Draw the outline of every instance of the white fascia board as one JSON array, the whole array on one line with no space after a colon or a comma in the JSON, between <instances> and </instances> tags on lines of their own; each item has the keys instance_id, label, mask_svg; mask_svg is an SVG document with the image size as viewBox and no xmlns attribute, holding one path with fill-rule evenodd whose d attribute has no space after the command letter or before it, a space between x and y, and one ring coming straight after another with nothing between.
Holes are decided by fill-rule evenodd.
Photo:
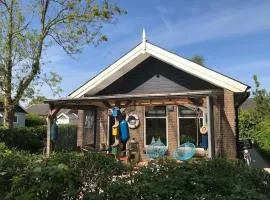
<instances>
[{"instance_id":1,"label":"white fascia board","mask_svg":"<svg viewBox=\"0 0 270 200\"><path fill-rule=\"evenodd\" d=\"M65 113L61 113L61 114L57 116L57 120L58 119L63 116L67 119L69 119L69 118Z\"/></svg>"},{"instance_id":2,"label":"white fascia board","mask_svg":"<svg viewBox=\"0 0 270 200\"><path fill-rule=\"evenodd\" d=\"M233 92L245 92L248 88L248 86L241 83L223 75L204 67L176 55L158 47L149 43L146 43L146 53L150 54L154 57L174 66L177 68L204 80L213 84L229 90Z\"/></svg>"},{"instance_id":3,"label":"white fascia board","mask_svg":"<svg viewBox=\"0 0 270 200\"><path fill-rule=\"evenodd\" d=\"M91 80L80 88L72 93L70 96L72 98L79 98L83 96L84 94L88 93L91 95L96 93L101 90L120 77L133 68L138 64L150 56L146 54L143 54L142 49L143 44L140 44L131 51L125 55L120 59L114 63Z\"/></svg>"}]
</instances>

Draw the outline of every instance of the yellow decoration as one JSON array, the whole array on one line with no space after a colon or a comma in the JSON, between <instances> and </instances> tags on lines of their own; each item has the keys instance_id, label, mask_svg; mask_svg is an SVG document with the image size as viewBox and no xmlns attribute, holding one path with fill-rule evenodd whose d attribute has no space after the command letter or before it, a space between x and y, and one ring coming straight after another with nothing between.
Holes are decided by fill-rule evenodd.
<instances>
[{"instance_id":1,"label":"yellow decoration","mask_svg":"<svg viewBox=\"0 0 270 200\"><path fill-rule=\"evenodd\" d=\"M112 128L112 135L115 136L119 135L119 125L113 125Z\"/></svg>"},{"instance_id":2,"label":"yellow decoration","mask_svg":"<svg viewBox=\"0 0 270 200\"><path fill-rule=\"evenodd\" d=\"M208 130L207 126L202 126L200 129L201 134L205 134L209 131Z\"/></svg>"}]
</instances>

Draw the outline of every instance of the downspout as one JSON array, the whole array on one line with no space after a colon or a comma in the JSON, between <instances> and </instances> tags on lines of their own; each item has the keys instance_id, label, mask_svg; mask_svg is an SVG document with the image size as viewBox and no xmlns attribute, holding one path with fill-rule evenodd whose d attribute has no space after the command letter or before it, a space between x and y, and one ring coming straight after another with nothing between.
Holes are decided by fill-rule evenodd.
<instances>
[{"instance_id":1,"label":"downspout","mask_svg":"<svg viewBox=\"0 0 270 200\"><path fill-rule=\"evenodd\" d=\"M240 158L239 137L239 116L238 118L239 111L239 107L247 100L250 95L250 92L246 92L246 94L244 98L239 102L237 102L239 103L235 105L235 111L236 119L235 117L236 129L236 146L237 154L237 158Z\"/></svg>"}]
</instances>

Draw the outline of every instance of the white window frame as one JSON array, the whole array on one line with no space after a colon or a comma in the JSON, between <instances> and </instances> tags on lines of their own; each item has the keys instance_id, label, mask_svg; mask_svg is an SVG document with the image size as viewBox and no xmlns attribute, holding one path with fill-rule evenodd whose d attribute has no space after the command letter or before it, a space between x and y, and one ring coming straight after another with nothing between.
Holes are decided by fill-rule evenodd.
<instances>
[{"instance_id":1,"label":"white window frame","mask_svg":"<svg viewBox=\"0 0 270 200\"><path fill-rule=\"evenodd\" d=\"M179 107L182 106L187 107L184 105L177 105L177 141L178 147L180 147L181 131L178 129L180 129L180 125L179 121L180 119L189 118L193 119L197 117L183 117L179 116ZM204 120L204 117L203 117L205 113L202 111L202 117L198 117L203 120Z\"/></svg>"},{"instance_id":2,"label":"white window frame","mask_svg":"<svg viewBox=\"0 0 270 200\"><path fill-rule=\"evenodd\" d=\"M168 115L167 106L165 105L153 105L156 106L164 106L166 110L166 116L162 117L146 117L145 108L148 106L144 106L144 147L148 147L148 145L146 145L146 119L150 119L153 118L157 119L159 118L166 119L166 143L165 145L167 149L168 147L168 137L169 139L168 134Z\"/></svg>"}]
</instances>

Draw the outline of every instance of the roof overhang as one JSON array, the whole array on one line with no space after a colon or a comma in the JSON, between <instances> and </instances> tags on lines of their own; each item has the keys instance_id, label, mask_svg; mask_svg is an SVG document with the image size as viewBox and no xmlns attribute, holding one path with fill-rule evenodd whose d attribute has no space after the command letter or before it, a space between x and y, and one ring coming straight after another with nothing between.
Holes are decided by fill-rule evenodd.
<instances>
[{"instance_id":1,"label":"roof overhang","mask_svg":"<svg viewBox=\"0 0 270 200\"><path fill-rule=\"evenodd\" d=\"M134 68L139 64L151 56L169 64L174 67L197 77L219 87L229 90L236 93L241 92L245 92L251 87L247 85L236 80L205 67L197 64L189 60L167 51L146 41L140 44L110 66L76 90L69 95L70 98L78 98L83 97L86 93L90 96L94 95L108 86L122 76Z\"/></svg>"},{"instance_id":2,"label":"roof overhang","mask_svg":"<svg viewBox=\"0 0 270 200\"><path fill-rule=\"evenodd\" d=\"M74 98L65 98L59 99L53 100L55 99L50 99L43 101L54 107L57 106L66 107L71 107L73 108L77 106L104 106L104 102L109 101L125 101L142 100L167 99L180 98L184 98L189 97L187 98L196 97L203 97L211 95L212 91L194 91L190 92L172 93L148 94L126 94L110 95L94 96L90 97Z\"/></svg>"}]
</instances>

